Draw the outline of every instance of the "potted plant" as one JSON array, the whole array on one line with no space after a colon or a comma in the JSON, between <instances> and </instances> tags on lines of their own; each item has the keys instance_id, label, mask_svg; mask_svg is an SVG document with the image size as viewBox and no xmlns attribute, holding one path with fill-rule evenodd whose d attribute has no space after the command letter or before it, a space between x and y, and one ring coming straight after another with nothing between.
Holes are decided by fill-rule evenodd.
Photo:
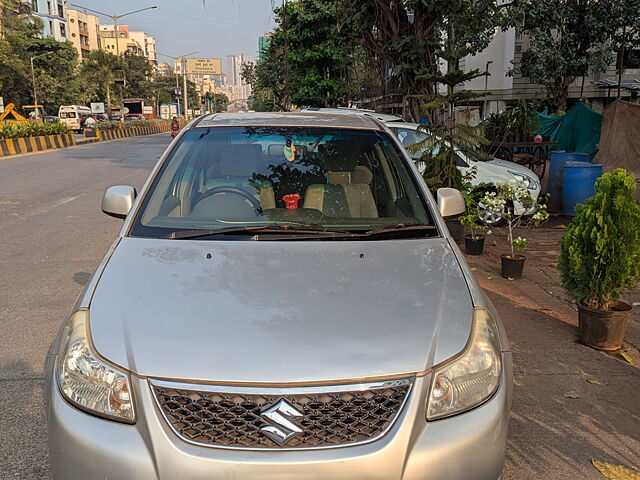
<instances>
[{"instance_id":1,"label":"potted plant","mask_svg":"<svg viewBox=\"0 0 640 480\"><path fill-rule=\"evenodd\" d=\"M620 168L604 175L596 182L595 195L577 207L575 216L569 226L563 239L558 264L562 285L578 305L579 338L582 343L600 350L616 350L621 349L631 306L619 300L623 291L634 287L640 279L640 209L636 197L636 178Z\"/></svg>"},{"instance_id":2,"label":"potted plant","mask_svg":"<svg viewBox=\"0 0 640 480\"><path fill-rule=\"evenodd\" d=\"M531 241L521 236L515 237L515 232L524 230L539 225L548 219L548 213L544 204L533 198L529 190L521 183L505 183L496 185L495 191L487 192L482 200L485 209L493 211L495 216L502 215L506 223L508 231L507 241L510 248L510 253L501 255L501 274L503 278L521 279L526 257L515 252L522 252L531 245ZM514 205L521 205L526 210L526 215L516 215L514 209Z\"/></svg>"},{"instance_id":3,"label":"potted plant","mask_svg":"<svg viewBox=\"0 0 640 480\"><path fill-rule=\"evenodd\" d=\"M476 176L477 170L475 166L469 173L463 177L463 188L461 191L465 199L466 209L465 214L458 218L460 224L466 229L468 233L464 235L465 247L466 253L470 255L479 255L483 254L485 237L481 232L488 228L483 224L479 223L478 208L479 197L482 191L474 188L470 181Z\"/></svg>"}]
</instances>

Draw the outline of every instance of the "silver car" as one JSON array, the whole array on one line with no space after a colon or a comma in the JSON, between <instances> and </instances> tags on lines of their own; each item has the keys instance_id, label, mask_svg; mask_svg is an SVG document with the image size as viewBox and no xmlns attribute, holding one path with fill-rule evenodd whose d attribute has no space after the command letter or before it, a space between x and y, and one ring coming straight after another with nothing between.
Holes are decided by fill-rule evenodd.
<instances>
[{"instance_id":1,"label":"silver car","mask_svg":"<svg viewBox=\"0 0 640 480\"><path fill-rule=\"evenodd\" d=\"M104 213L125 219L123 228L80 297L53 345L48 370L49 449L54 477L61 480L114 479L122 480L307 479L498 480L503 466L512 391L511 352L501 322L447 231L443 218L465 209L460 192L442 188L434 200L402 145L380 121L366 116L308 112L204 116L187 125L163 155L138 196L132 187L119 186L108 189L101 204Z\"/></svg>"}]
</instances>

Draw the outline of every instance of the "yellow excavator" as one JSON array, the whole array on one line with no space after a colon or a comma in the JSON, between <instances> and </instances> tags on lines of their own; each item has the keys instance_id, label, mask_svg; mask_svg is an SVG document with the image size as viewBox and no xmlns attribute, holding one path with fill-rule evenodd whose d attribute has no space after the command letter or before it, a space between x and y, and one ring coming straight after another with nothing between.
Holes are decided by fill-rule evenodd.
<instances>
[{"instance_id":1,"label":"yellow excavator","mask_svg":"<svg viewBox=\"0 0 640 480\"><path fill-rule=\"evenodd\" d=\"M38 121L42 122L45 121L46 113L42 105L23 105L23 110L27 116L25 117L18 112L14 103L10 103L5 106L4 113L0 114L0 122L9 121L15 121L19 122L30 121Z\"/></svg>"},{"instance_id":2,"label":"yellow excavator","mask_svg":"<svg viewBox=\"0 0 640 480\"><path fill-rule=\"evenodd\" d=\"M29 120L17 112L15 108L15 103L10 103L5 106L4 111L0 116L0 122L9 121L9 120L18 121L27 121Z\"/></svg>"}]
</instances>

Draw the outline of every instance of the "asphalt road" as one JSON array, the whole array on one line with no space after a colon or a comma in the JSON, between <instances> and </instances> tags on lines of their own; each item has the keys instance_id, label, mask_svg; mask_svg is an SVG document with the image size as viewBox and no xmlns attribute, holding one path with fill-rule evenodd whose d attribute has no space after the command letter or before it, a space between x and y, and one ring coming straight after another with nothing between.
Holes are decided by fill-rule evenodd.
<instances>
[{"instance_id":1,"label":"asphalt road","mask_svg":"<svg viewBox=\"0 0 640 480\"><path fill-rule=\"evenodd\" d=\"M169 142L169 134L86 145L64 150L0 159L0 480L49 480L43 395L45 358L53 336L121 226L121 221L107 217L100 210L100 201L105 188L116 184L132 185L140 189L149 172ZM551 297L532 295L545 281L511 283L500 279L494 268L495 258L484 256L472 260L477 275L500 311L514 348L515 391L509 443L503 480L572 480L578 478L596 480L602 477L591 465L592 458L632 467L640 465L640 419L637 408L640 391L640 370L574 343L574 327L553 317L553 311L563 312L572 319L573 312Z\"/></svg>"},{"instance_id":2,"label":"asphalt road","mask_svg":"<svg viewBox=\"0 0 640 480\"><path fill-rule=\"evenodd\" d=\"M0 479L44 480L49 478L46 442L46 427L43 400L45 357L56 331L117 233L122 222L104 215L100 210L100 202L105 189L112 185L130 185L141 188L149 172L170 141L168 133L101 143L10 158L0 159L0 447Z\"/></svg>"}]
</instances>

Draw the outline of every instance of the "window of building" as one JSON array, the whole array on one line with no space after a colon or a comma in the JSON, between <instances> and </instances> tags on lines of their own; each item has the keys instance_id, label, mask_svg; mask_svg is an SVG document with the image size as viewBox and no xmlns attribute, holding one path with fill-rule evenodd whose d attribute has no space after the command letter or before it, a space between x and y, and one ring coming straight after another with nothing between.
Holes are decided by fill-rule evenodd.
<instances>
[{"instance_id":1,"label":"window of building","mask_svg":"<svg viewBox=\"0 0 640 480\"><path fill-rule=\"evenodd\" d=\"M32 8L33 12L38 12L38 1L36 0L32 0Z\"/></svg>"},{"instance_id":2,"label":"window of building","mask_svg":"<svg viewBox=\"0 0 640 480\"><path fill-rule=\"evenodd\" d=\"M59 17L63 18L65 17L64 12L64 6L62 1L58 0L57 6L58 14Z\"/></svg>"},{"instance_id":3,"label":"window of building","mask_svg":"<svg viewBox=\"0 0 640 480\"><path fill-rule=\"evenodd\" d=\"M75 19L71 18L70 21L71 23L75 23Z\"/></svg>"},{"instance_id":4,"label":"window of building","mask_svg":"<svg viewBox=\"0 0 640 480\"><path fill-rule=\"evenodd\" d=\"M640 49L633 49L631 50L626 50L624 55L623 64L624 69L640 69Z\"/></svg>"},{"instance_id":5,"label":"window of building","mask_svg":"<svg viewBox=\"0 0 640 480\"><path fill-rule=\"evenodd\" d=\"M51 37L54 33L54 28L53 21L51 20L49 20L49 34Z\"/></svg>"},{"instance_id":6,"label":"window of building","mask_svg":"<svg viewBox=\"0 0 640 480\"><path fill-rule=\"evenodd\" d=\"M64 23L60 23L60 33L61 37L66 38L66 27Z\"/></svg>"}]
</instances>

